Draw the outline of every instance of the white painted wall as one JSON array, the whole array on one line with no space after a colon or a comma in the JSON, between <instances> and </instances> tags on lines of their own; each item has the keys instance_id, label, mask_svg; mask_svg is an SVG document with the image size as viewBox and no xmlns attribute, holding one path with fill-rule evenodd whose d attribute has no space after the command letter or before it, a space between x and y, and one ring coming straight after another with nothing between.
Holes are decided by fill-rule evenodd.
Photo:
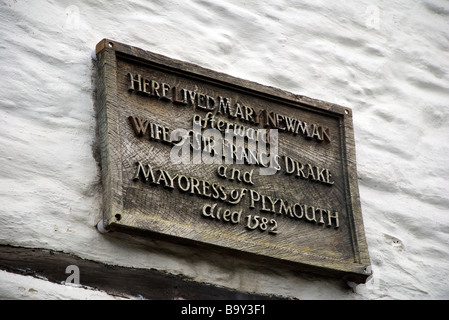
<instances>
[{"instance_id":1,"label":"white painted wall","mask_svg":"<svg viewBox=\"0 0 449 320\"><path fill-rule=\"evenodd\" d=\"M137 0L113 4L109 1L0 0L0 244L59 250L85 258L125 266L153 268L190 277L196 280L250 292L268 293L305 299L444 299L449 298L449 78L449 3L443 0L345 1L243 1L233 0L151 1ZM353 108L360 192L365 228L374 275L370 281L349 291L338 281L315 281L295 273L267 268L261 270L237 260L224 261L218 256L191 249L187 250L150 240L112 237L101 234L94 228L101 215L101 187L98 166L93 154L96 122L95 115L92 52L101 38L108 38L238 77L287 90L299 94L344 105ZM115 298L84 288L71 288L0 271L0 298Z\"/></svg>"}]
</instances>

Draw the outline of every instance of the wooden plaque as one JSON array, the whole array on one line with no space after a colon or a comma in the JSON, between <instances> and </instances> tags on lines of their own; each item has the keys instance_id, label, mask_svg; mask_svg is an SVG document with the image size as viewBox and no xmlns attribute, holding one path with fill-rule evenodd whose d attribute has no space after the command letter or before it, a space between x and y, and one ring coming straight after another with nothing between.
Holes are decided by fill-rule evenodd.
<instances>
[{"instance_id":1,"label":"wooden plaque","mask_svg":"<svg viewBox=\"0 0 449 320\"><path fill-rule=\"evenodd\" d=\"M109 230L138 233L187 245L193 245L272 263L287 264L300 270L342 278L358 283L364 282L371 273L369 257L364 232L358 189L352 117L352 109L305 97L230 76L104 38L96 47L98 72L97 99L104 205L103 225Z\"/></svg>"}]
</instances>

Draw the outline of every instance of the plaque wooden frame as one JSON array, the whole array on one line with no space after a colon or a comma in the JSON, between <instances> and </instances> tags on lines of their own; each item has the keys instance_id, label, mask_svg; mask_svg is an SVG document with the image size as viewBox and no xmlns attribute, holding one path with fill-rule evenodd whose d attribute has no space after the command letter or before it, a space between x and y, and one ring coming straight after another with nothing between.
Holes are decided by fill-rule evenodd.
<instances>
[{"instance_id":1,"label":"plaque wooden frame","mask_svg":"<svg viewBox=\"0 0 449 320\"><path fill-rule=\"evenodd\" d=\"M365 237L358 189L352 114L350 108L310 98L234 77L104 38L96 45L97 63L97 110L103 192L103 227L108 230L142 234L187 245L193 245L271 263L279 263L302 271L339 278L363 284L371 274L370 260ZM209 93L225 92L235 101L243 100L266 106L266 119L270 114L279 128L283 129L288 117L279 114L296 114L307 118L309 123L314 121L329 124L329 128L316 125L303 136L278 133L288 141L299 141L306 155L321 165L315 167L314 181L307 181L296 169L300 164L285 156L285 175L286 187L280 188L289 194L291 199L296 192L302 193L305 201L325 203L326 209L319 209L316 204L291 206L288 212L289 218L274 210L260 213L258 225L264 217L273 217L284 223L287 234L268 234L263 228L258 231L249 228L257 212L254 205L255 197L251 198L253 207L240 205L236 208L253 214L245 221L243 215L238 223L233 224L231 218L233 207L229 207L227 219L210 219L211 206L205 209L204 202L213 203L210 188L214 181L227 187L237 186L247 193L241 195L249 198L250 189L260 186L253 195L264 192L271 195L263 198L273 200L278 191L275 186L270 193L261 186L281 178L257 177L258 184L224 180L219 177L212 178L212 182L203 182L203 197L149 184L139 177L150 167L129 167L139 161L146 165L146 154L168 152L169 146L133 135L131 117L137 114L143 116L158 112L162 125L169 125L183 112L192 116L200 108L199 114L205 116L207 95L197 95L197 106L193 110L187 106L174 106L175 98L162 99L171 87L163 82L167 79L178 85ZM148 89L152 79L162 79L157 85L158 92L153 98L139 94L133 84L140 84L136 74L148 77ZM196 176L189 182L200 181L201 170L182 172L182 167L173 166L165 178L177 170L177 176ZM325 177L324 165L327 161L332 164L333 178ZM306 190L313 190L317 195L308 199ZM339 217L328 209L338 205ZM166 167L159 166L153 171L162 174ZM286 154L290 149L296 156L302 155L291 147L285 149ZM162 156L150 155L155 159L163 162ZM301 220L296 219L303 209ZM269 114L272 105L275 113ZM239 119L227 119L236 123ZM138 153L141 158L132 158ZM295 174L302 179L295 179Z\"/></svg>"}]
</instances>

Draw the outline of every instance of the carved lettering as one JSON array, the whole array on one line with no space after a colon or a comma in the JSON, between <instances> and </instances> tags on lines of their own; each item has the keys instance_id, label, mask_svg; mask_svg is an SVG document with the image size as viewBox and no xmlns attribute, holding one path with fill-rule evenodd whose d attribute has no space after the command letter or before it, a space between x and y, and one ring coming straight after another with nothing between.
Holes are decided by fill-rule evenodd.
<instances>
[{"instance_id":1,"label":"carved lettering","mask_svg":"<svg viewBox=\"0 0 449 320\"><path fill-rule=\"evenodd\" d=\"M294 219L304 219L309 222L317 224L324 224L329 227L333 226L339 229L339 212L311 205L298 203L289 204L287 200L260 193L252 189L234 189L227 191L225 187L216 183L203 180L177 173L170 173L166 170L160 169L154 170L150 164L145 165L140 162L136 162L137 167L133 179L135 181L141 180L152 185L160 185L169 189L177 189L182 192L223 201L229 204L234 205L241 203L245 197L249 197L249 209L255 209L257 206L261 212L283 216ZM203 215L218 219L223 219L226 221L239 221L241 213L232 213L216 209L215 205L203 207ZM238 179L238 171L221 165L217 169L217 174L221 177L230 180ZM247 225L252 226L256 224L255 220ZM241 181L244 181L244 177L240 176ZM260 227L258 223L254 228ZM274 222L276 225L277 230L277 222ZM238 216L238 218L232 218Z\"/></svg>"},{"instance_id":2,"label":"carved lettering","mask_svg":"<svg viewBox=\"0 0 449 320\"><path fill-rule=\"evenodd\" d=\"M148 236L156 240L173 241L176 246L192 245L232 255L236 254L279 265L344 278L356 283L363 282L369 275L369 264L358 193L352 111L339 105L310 98L219 73L185 62L178 61L104 38L97 46L97 115L104 204L101 229Z\"/></svg>"},{"instance_id":3,"label":"carved lettering","mask_svg":"<svg viewBox=\"0 0 449 320\"><path fill-rule=\"evenodd\" d=\"M194 114L193 119L194 130L184 131L184 133L173 135L169 128L137 116L128 116L132 130L137 138L146 137L151 140L167 143L183 148L187 145L193 150L215 157L210 163L225 158L228 165L230 159L243 164L254 164L265 168L272 167L277 171L283 170L285 175L331 186L335 183L330 170L322 166L300 161L285 155L280 163L281 156L268 154L268 149L257 150L259 145L270 146L271 138L266 129L256 129L238 122L242 121L256 126L260 124L266 128L271 128L319 142L331 142L330 130L315 123L310 123L279 113L262 109L257 110L239 102L232 103L230 98L219 96L215 98L203 92L172 86L168 83L147 78L141 75L128 72L128 91L166 101L182 106L192 106L194 110L206 112L205 116ZM248 197L248 210L258 210L265 215L275 214L281 217L304 221L329 227L339 228L339 212L309 204L283 199L251 189L228 189L223 185L163 169L154 169L151 165L137 162L133 180L139 180L156 187L160 186L168 189L216 200L232 206L239 204ZM230 182L254 185L255 168L247 169L230 167L220 164L217 168L217 176ZM238 224L241 220L242 210L234 211L222 208L215 203L203 205L202 216L227 223ZM276 234L278 230L278 222L262 215L252 214L245 217L247 229ZM203 135L202 130L217 130L213 135ZM232 134L223 140L219 134ZM226 116L232 120L225 120L217 116ZM235 138L240 139L240 144L234 144Z\"/></svg>"},{"instance_id":4,"label":"carved lettering","mask_svg":"<svg viewBox=\"0 0 449 320\"><path fill-rule=\"evenodd\" d=\"M220 220L225 222L229 222L233 224L237 224L240 223L242 214L242 210L232 212L232 211L228 209L224 209L220 207L216 204L216 203L212 205L208 204L205 204L202 209L202 214L204 217L208 217L214 219Z\"/></svg>"},{"instance_id":5,"label":"carved lettering","mask_svg":"<svg viewBox=\"0 0 449 320\"><path fill-rule=\"evenodd\" d=\"M142 91L142 87L141 80L142 82L141 76L140 74L134 75L132 73L128 73L129 82L128 91L132 92L133 91L141 92ZM137 88L136 86L137 84Z\"/></svg>"},{"instance_id":6,"label":"carved lettering","mask_svg":"<svg viewBox=\"0 0 449 320\"><path fill-rule=\"evenodd\" d=\"M307 163L304 164L291 158L287 156L284 156L284 170L286 175L290 175L295 174L295 177L300 178L307 180L314 181L328 185L333 185L335 181L331 181L332 174L329 169L323 168Z\"/></svg>"},{"instance_id":7,"label":"carved lettering","mask_svg":"<svg viewBox=\"0 0 449 320\"><path fill-rule=\"evenodd\" d=\"M217 115L227 115L229 118L236 119L256 125L262 122L264 127L276 129L295 135L299 134L308 139L317 141L331 143L331 138L330 129L313 123L309 125L307 122L296 119L289 116L261 109L258 111L251 107L235 101L233 108L230 98L218 96L217 99L207 94L184 88L178 88L167 83L145 78L140 74L134 74L128 71L128 91L147 96L159 99L179 105L191 105L195 109L201 110L206 112L215 111ZM231 124L218 120L217 126L220 131L225 130L229 130ZM211 123L216 121L212 119Z\"/></svg>"},{"instance_id":8,"label":"carved lettering","mask_svg":"<svg viewBox=\"0 0 449 320\"><path fill-rule=\"evenodd\" d=\"M146 134L149 123L149 121L139 118L137 118L133 116L129 116L129 119L136 135L137 136L142 136Z\"/></svg>"}]
</instances>

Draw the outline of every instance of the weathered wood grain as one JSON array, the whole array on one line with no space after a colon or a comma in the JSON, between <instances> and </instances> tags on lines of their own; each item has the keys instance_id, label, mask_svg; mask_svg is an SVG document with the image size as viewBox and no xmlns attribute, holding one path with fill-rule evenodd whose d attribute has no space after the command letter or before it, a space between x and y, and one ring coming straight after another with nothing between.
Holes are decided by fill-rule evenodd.
<instances>
[{"instance_id":1,"label":"weathered wood grain","mask_svg":"<svg viewBox=\"0 0 449 320\"><path fill-rule=\"evenodd\" d=\"M359 198L352 117L352 110L330 103L305 97L237 78L105 39L97 45L98 65L98 115L102 160L102 172L104 192L104 225L111 230L131 232L146 232L153 237L162 237L181 243L192 243L234 253L239 253L291 265L295 265L298 269L350 279L355 282L364 282L371 273ZM193 119L207 119L209 111L216 121L258 130L266 129L261 119L278 130L279 171L272 175L262 175L259 166L252 164L175 164L169 156L173 146L164 134L178 129L193 130ZM217 113L219 101L226 101L230 101L231 108L242 108L248 115ZM220 165L225 169L251 174L251 184L220 173ZM300 123L295 133L285 130L287 124ZM299 168L289 175L288 159ZM242 199L236 204L229 200L239 193ZM140 124L144 123L150 133L137 130ZM301 168L310 168L306 176ZM185 95L182 102L177 95ZM258 113L260 121L253 121ZM209 102L216 107L208 109ZM269 123L269 114L274 120Z\"/></svg>"},{"instance_id":2,"label":"weathered wood grain","mask_svg":"<svg viewBox=\"0 0 449 320\"><path fill-rule=\"evenodd\" d=\"M64 284L71 273L66 271L67 266L75 266L79 269L80 277L80 286L101 290L113 295L117 295L123 297L165 300L183 299L198 300L220 299L231 300L240 299L277 300L285 298L279 296L250 294L229 289L192 281L179 276L170 275L160 271L110 265L94 261L83 259L73 255L47 249L16 247L0 245L0 269L19 274L31 276L57 283Z\"/></svg>"}]
</instances>

